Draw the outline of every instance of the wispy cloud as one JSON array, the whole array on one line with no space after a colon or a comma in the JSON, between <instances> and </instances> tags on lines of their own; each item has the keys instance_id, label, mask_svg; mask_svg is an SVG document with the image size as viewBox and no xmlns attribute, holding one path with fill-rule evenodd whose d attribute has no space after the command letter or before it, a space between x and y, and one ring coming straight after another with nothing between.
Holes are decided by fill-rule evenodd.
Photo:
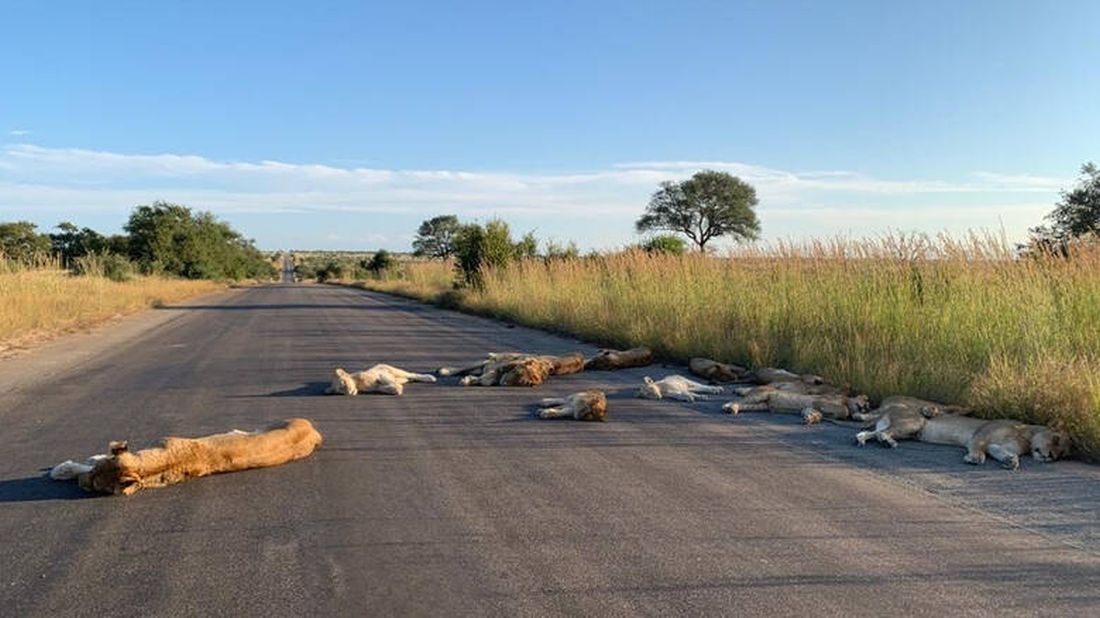
<instances>
[{"instance_id":1,"label":"wispy cloud","mask_svg":"<svg viewBox=\"0 0 1100 618\"><path fill-rule=\"evenodd\" d=\"M23 129L13 129L8 132L9 136L20 137L31 135L31 131Z\"/></svg>"},{"instance_id":2,"label":"wispy cloud","mask_svg":"<svg viewBox=\"0 0 1100 618\"><path fill-rule=\"evenodd\" d=\"M625 163L602 169L573 173L472 172L459 170L421 170L291 163L266 160L251 162L220 161L196 155L164 154L127 154L75 148L49 148L27 144L0 146L0 200L8 217L60 212L117 213L122 220L133 205L163 198L225 215L260 213L340 213L376 217L379 226L408 225L408 220L448 212L467 217L503 216L557 238L578 238L587 246L615 245L632 238L632 223L660 181L683 179L702 168L727 171L755 185L761 200L759 212L767 237L791 237L843 233L862 234L891 229L959 230L969 228L1004 228L1011 236L1019 236L1049 209L1066 180L980 171L953 181L930 179L882 179L847 170L790 171L740 162L708 161L660 161ZM372 230L376 240L407 238L407 229ZM324 228L332 220L318 217L316 238L344 231Z\"/></svg>"}]
</instances>

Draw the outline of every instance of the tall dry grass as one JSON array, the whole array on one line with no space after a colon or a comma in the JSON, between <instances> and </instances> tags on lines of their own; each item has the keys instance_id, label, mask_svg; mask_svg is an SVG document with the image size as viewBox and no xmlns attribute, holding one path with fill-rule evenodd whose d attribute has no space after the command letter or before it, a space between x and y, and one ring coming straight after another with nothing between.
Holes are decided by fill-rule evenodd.
<instances>
[{"instance_id":1,"label":"tall dry grass","mask_svg":"<svg viewBox=\"0 0 1100 618\"><path fill-rule=\"evenodd\" d=\"M825 375L829 380L875 397L904 394L975 406L981 413L1060 425L1070 431L1085 454L1100 456L1100 248L1078 247L1070 258L1014 259L1012 249L1000 239L975 235L964 240L917 236L868 241L813 242L739 251L727 258L654 256L638 252L572 261L527 261L486 273L484 289L463 294L458 303L463 308L622 346L644 344L673 359L703 356L754 366L778 366ZM405 281L369 283L369 287L435 301L452 285L449 264L409 265Z\"/></svg>"},{"instance_id":2,"label":"tall dry grass","mask_svg":"<svg viewBox=\"0 0 1100 618\"><path fill-rule=\"evenodd\" d=\"M170 279L155 277L136 277L123 282L116 282L102 276L74 276L48 260L29 266L0 259L0 357L64 333L80 330L112 317L222 289L226 285L215 282Z\"/></svg>"}]
</instances>

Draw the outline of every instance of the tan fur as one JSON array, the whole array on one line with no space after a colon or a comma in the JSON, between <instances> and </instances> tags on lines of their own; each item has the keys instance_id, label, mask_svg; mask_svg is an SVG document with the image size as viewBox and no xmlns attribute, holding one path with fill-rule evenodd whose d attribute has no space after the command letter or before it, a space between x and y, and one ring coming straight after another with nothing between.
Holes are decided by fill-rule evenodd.
<instances>
[{"instance_id":1,"label":"tan fur","mask_svg":"<svg viewBox=\"0 0 1100 618\"><path fill-rule=\"evenodd\" d=\"M689 370L694 374L713 382L722 383L739 382L745 380L748 372L746 368L731 364L722 363L710 359L697 357L690 359Z\"/></svg>"},{"instance_id":2,"label":"tan fur","mask_svg":"<svg viewBox=\"0 0 1100 618\"><path fill-rule=\"evenodd\" d=\"M1003 419L989 421L952 414L948 414L929 419L918 437L921 441L966 447L967 451L964 462L974 464L983 464L988 456L998 461L1007 469L1018 469L1020 455L1031 454L1036 461L1047 462L1069 456L1071 443L1067 434L1039 425L1031 425L1015 421Z\"/></svg>"},{"instance_id":3,"label":"tan fur","mask_svg":"<svg viewBox=\"0 0 1100 618\"><path fill-rule=\"evenodd\" d=\"M377 364L367 369L353 374L341 368L335 369L330 386L325 390L325 394L336 394L354 396L361 393L379 393L395 395L403 395L404 385L409 382L421 382L434 383L436 380L434 376L409 372L387 364Z\"/></svg>"},{"instance_id":4,"label":"tan fur","mask_svg":"<svg viewBox=\"0 0 1100 618\"><path fill-rule=\"evenodd\" d=\"M592 358L586 361L584 366L585 370L612 370L646 366L653 363L653 351L647 347L637 347L625 351L608 349L602 349Z\"/></svg>"},{"instance_id":5,"label":"tan fur","mask_svg":"<svg viewBox=\"0 0 1100 618\"><path fill-rule=\"evenodd\" d=\"M876 415L874 431L862 431L855 437L861 445L873 437L892 447L897 447L897 440L915 438L923 442L964 447L968 451L963 461L973 464L983 464L988 455L1009 469L1018 469L1020 456L1030 453L1036 461L1047 462L1069 456L1071 443L1067 434L1039 425L1031 425L1009 420L986 420L955 413L943 414L940 404L907 397L893 397L883 401L883 405L870 414Z\"/></svg>"},{"instance_id":6,"label":"tan fur","mask_svg":"<svg viewBox=\"0 0 1100 618\"><path fill-rule=\"evenodd\" d=\"M779 382L803 382L809 384L824 384L825 380L819 376L811 374L798 374L779 368L766 367L752 370L746 374L745 379L747 381L762 385L771 384Z\"/></svg>"},{"instance_id":7,"label":"tan fur","mask_svg":"<svg viewBox=\"0 0 1100 618\"><path fill-rule=\"evenodd\" d=\"M699 383L679 375L672 375L656 381L645 375L643 385L636 395L640 398L657 399L669 398L692 403L698 400L705 400L708 398L703 394L722 394L722 388L717 386L711 386Z\"/></svg>"},{"instance_id":8,"label":"tan fur","mask_svg":"<svg viewBox=\"0 0 1100 618\"><path fill-rule=\"evenodd\" d=\"M852 419L866 422L871 429L859 432L856 436L857 443L862 446L872 438L891 447L897 447L897 440L915 439L925 427L928 419L943 414L944 406L934 402L906 396L892 396L883 400L878 408L862 413L853 414Z\"/></svg>"},{"instance_id":9,"label":"tan fur","mask_svg":"<svg viewBox=\"0 0 1100 618\"><path fill-rule=\"evenodd\" d=\"M766 411L778 413L794 413L803 414L804 418L815 416L805 411L810 410L818 412L822 417L838 420L846 420L856 413L864 411L869 405L865 396L849 397L837 389L824 389L782 386L778 385L765 385L734 390L740 399L726 403L722 410L733 415L745 411ZM819 394L809 394L803 390L816 392L823 391Z\"/></svg>"},{"instance_id":10,"label":"tan fur","mask_svg":"<svg viewBox=\"0 0 1100 618\"><path fill-rule=\"evenodd\" d=\"M570 354L559 356L541 356L552 363L552 375L558 376L575 374L583 371L585 364L585 359L583 354L579 353L570 353Z\"/></svg>"},{"instance_id":11,"label":"tan fur","mask_svg":"<svg viewBox=\"0 0 1100 618\"><path fill-rule=\"evenodd\" d=\"M550 376L576 373L583 370L583 355L576 353L559 356L530 354L509 352L507 353L490 353L487 359L476 365L460 369L442 368L438 371L442 375L459 375L464 376L460 383L467 386L475 385L484 386L536 386L545 382Z\"/></svg>"},{"instance_id":12,"label":"tan fur","mask_svg":"<svg viewBox=\"0 0 1100 618\"><path fill-rule=\"evenodd\" d=\"M192 478L207 476L212 474L279 465L309 456L322 442L322 437L307 419L296 418L276 424L263 431L251 433L235 431L198 438L167 437L160 446L141 450L135 453L129 451L125 442L111 442L108 455L97 459L90 470L78 475L77 480L84 490L119 495L130 495L141 489L167 486Z\"/></svg>"},{"instance_id":13,"label":"tan fur","mask_svg":"<svg viewBox=\"0 0 1100 618\"><path fill-rule=\"evenodd\" d=\"M605 421L607 413L607 400L604 392L596 390L590 390L571 394L564 398L546 398L541 400L539 417L543 419L570 418L582 421Z\"/></svg>"}]
</instances>

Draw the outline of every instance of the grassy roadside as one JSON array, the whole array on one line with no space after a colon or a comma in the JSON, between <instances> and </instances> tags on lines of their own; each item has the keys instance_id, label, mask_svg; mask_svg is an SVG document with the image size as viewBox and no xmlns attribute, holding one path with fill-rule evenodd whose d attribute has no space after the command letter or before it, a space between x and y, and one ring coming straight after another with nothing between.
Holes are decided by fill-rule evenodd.
<instances>
[{"instance_id":1,"label":"grassy roadside","mask_svg":"<svg viewBox=\"0 0 1100 618\"><path fill-rule=\"evenodd\" d=\"M698 355L755 366L774 365L825 375L830 380L875 397L906 394L974 406L981 413L1061 426L1072 434L1082 454L1100 457L1100 249L1082 249L1071 259L1014 260L1003 242L975 237L964 242L916 238L866 242L817 243L741 252L727 259L661 256L631 253L582 260L521 262L487 273L483 290L455 292L451 267L441 263L409 264L399 278L361 283L365 287L620 345L647 344L666 357L684 359Z\"/></svg>"},{"instance_id":2,"label":"grassy roadside","mask_svg":"<svg viewBox=\"0 0 1100 618\"><path fill-rule=\"evenodd\" d=\"M156 277L137 277L120 283L101 276L73 276L66 271L55 269L0 269L0 359L61 335L85 329L108 319L165 303L169 303L226 288L225 284L212 281L171 279Z\"/></svg>"}]
</instances>

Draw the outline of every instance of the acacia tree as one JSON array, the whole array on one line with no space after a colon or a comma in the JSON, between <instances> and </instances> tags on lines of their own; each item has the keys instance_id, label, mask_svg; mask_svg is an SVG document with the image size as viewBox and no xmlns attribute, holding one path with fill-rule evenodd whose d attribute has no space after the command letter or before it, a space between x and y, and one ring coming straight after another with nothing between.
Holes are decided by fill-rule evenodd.
<instances>
[{"instance_id":1,"label":"acacia tree","mask_svg":"<svg viewBox=\"0 0 1100 618\"><path fill-rule=\"evenodd\" d=\"M1070 240L1090 235L1100 235L1100 167L1090 162L1083 165L1077 186L1073 190L1061 192L1061 200L1045 218L1050 224L1031 229L1033 243L1047 249L1063 249Z\"/></svg>"},{"instance_id":2,"label":"acacia tree","mask_svg":"<svg viewBox=\"0 0 1100 618\"><path fill-rule=\"evenodd\" d=\"M412 244L415 255L436 258L447 258L455 252L455 237L459 230L460 224L456 215L442 215L423 221L418 229L417 235Z\"/></svg>"},{"instance_id":3,"label":"acacia tree","mask_svg":"<svg viewBox=\"0 0 1100 618\"><path fill-rule=\"evenodd\" d=\"M757 239L760 228L754 209L758 202L755 190L751 185L725 172L705 170L680 183L664 182L652 196L644 214L636 223L637 232L664 230L685 234L702 252L711 239L722 236L732 236L738 241Z\"/></svg>"}]
</instances>

